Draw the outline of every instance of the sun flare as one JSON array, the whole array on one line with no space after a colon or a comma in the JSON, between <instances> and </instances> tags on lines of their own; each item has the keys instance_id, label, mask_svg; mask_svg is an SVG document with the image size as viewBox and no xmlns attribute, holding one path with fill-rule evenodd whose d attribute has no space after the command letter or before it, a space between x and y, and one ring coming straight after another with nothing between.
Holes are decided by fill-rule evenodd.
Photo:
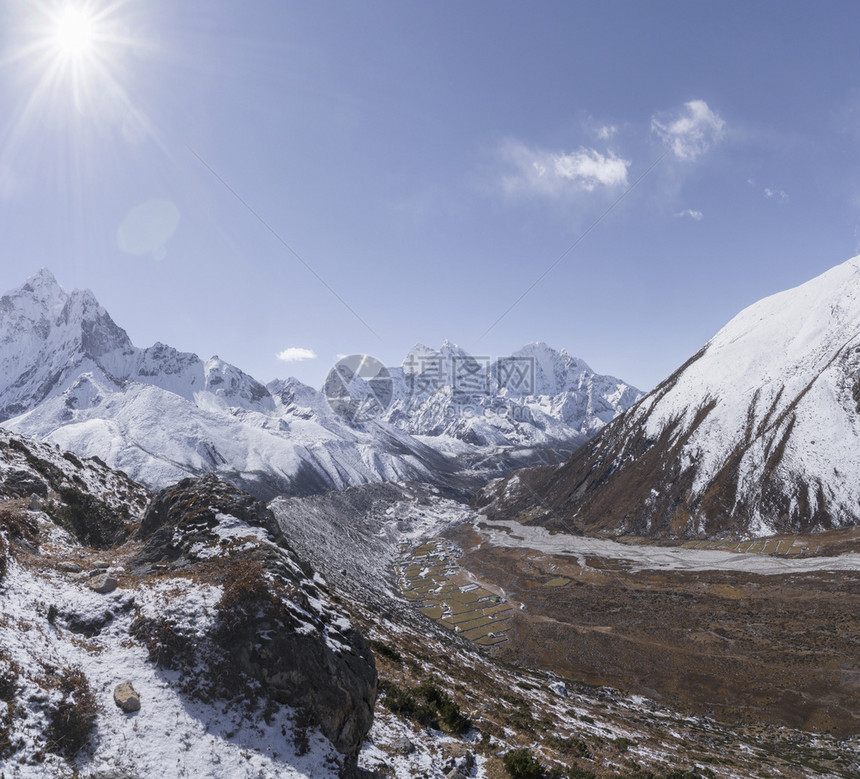
<instances>
[{"instance_id":1,"label":"sun flare","mask_svg":"<svg viewBox=\"0 0 860 779\"><path fill-rule=\"evenodd\" d=\"M93 54L97 39L97 22L92 13L82 7L68 6L57 18L53 44L56 48L57 53L65 57L74 58L85 57Z\"/></svg>"}]
</instances>

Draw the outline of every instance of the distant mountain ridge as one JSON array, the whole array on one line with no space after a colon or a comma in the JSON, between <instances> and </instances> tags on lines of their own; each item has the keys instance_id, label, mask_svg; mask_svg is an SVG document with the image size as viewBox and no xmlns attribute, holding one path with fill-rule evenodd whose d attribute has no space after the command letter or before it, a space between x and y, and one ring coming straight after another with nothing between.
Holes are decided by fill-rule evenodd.
<instances>
[{"instance_id":1,"label":"distant mountain ridge","mask_svg":"<svg viewBox=\"0 0 860 779\"><path fill-rule=\"evenodd\" d=\"M390 369L393 392L391 404L380 418L356 428L334 413L322 393L292 378L264 384L215 356L207 361L158 342L149 348L137 348L88 290L67 293L45 268L0 299L0 422L10 430L51 442L84 456L97 456L153 489L210 471L264 499L278 494L301 495L377 481L422 481L466 494L487 479L525 465L558 461L640 396L639 391L618 379L597 375L580 360L541 344L532 344L512 356L533 372L529 393L498 387L498 364L486 367L485 385L464 394L452 374L431 379L432 370L449 370L445 361L473 359L447 341L439 351L418 345L409 355L421 354L421 365L408 357L403 366Z\"/></svg>"},{"instance_id":2,"label":"distant mountain ridge","mask_svg":"<svg viewBox=\"0 0 860 779\"><path fill-rule=\"evenodd\" d=\"M560 528L665 536L744 536L813 531L860 523L860 257L855 257L798 287L761 300L738 314L686 363L648 395L611 423L560 467L521 471L487 487L475 502L490 513Z\"/></svg>"}]
</instances>

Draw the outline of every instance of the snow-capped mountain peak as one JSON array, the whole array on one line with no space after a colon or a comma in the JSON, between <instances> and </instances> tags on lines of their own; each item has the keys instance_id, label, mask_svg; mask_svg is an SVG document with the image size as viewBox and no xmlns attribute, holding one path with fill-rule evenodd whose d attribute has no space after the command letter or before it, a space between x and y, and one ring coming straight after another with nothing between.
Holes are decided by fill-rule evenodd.
<instances>
[{"instance_id":1,"label":"snow-capped mountain peak","mask_svg":"<svg viewBox=\"0 0 860 779\"><path fill-rule=\"evenodd\" d=\"M644 399L612 423L553 474L536 475L529 489L540 493L553 514L585 527L668 535L761 535L822 529L860 523L860 257L855 257L798 287L764 298L738 314L693 357ZM506 487L489 490L495 496Z\"/></svg>"},{"instance_id":2,"label":"snow-capped mountain peak","mask_svg":"<svg viewBox=\"0 0 860 779\"><path fill-rule=\"evenodd\" d=\"M317 492L372 481L428 481L467 491L487 478L530 463L556 461L638 398L639 392L612 378L596 376L583 362L541 344L525 348L539 368L541 386L536 393L532 378L515 393L501 390L500 371L487 357L474 357L449 340L436 350L417 343L399 368L390 369L392 400L379 409L381 415L360 426L340 417L323 394L292 379L264 384L216 356L206 361L162 343L138 349L89 291L65 292L48 271L42 271L0 301L0 421L12 430L52 442L85 456L97 455L150 487L161 487L187 476L213 471L260 496Z\"/></svg>"}]
</instances>

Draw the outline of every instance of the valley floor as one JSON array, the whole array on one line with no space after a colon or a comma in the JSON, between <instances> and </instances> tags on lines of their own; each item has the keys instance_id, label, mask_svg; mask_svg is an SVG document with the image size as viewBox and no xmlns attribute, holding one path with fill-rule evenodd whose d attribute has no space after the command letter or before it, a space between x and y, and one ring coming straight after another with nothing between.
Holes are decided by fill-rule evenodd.
<instances>
[{"instance_id":1,"label":"valley floor","mask_svg":"<svg viewBox=\"0 0 860 779\"><path fill-rule=\"evenodd\" d=\"M474 757L473 777L507 778L501 759L513 749L525 749L559 777L850 777L860 775L860 725L856 719L858 607L860 603L860 574L849 557L835 563L820 553L853 553L853 542L823 536L821 545L803 542L817 557L742 554L555 535L552 549L535 548L529 527L491 527L467 507L423 489L388 486L272 504L287 534L341 592L353 592L348 608L373 644L381 680L376 722L359 764L379 777L444 777L464 750ZM475 727L461 735L422 725L416 711L428 686L443 691ZM337 544L347 532L350 550ZM397 746L405 735L408 755Z\"/></svg>"}]
</instances>

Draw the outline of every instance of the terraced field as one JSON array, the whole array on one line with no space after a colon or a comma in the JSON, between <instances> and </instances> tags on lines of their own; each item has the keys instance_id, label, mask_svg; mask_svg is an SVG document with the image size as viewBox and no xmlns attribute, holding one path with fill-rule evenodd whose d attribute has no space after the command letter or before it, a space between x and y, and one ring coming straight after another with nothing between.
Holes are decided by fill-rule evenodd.
<instances>
[{"instance_id":1,"label":"terraced field","mask_svg":"<svg viewBox=\"0 0 860 779\"><path fill-rule=\"evenodd\" d=\"M502 595L492 592L473 580L456 562L463 552L458 548L442 540L433 540L412 548L403 544L400 549L401 555L396 566L399 584L405 597L415 603L425 615L481 646L490 646L507 641L506 631L514 609Z\"/></svg>"}]
</instances>

